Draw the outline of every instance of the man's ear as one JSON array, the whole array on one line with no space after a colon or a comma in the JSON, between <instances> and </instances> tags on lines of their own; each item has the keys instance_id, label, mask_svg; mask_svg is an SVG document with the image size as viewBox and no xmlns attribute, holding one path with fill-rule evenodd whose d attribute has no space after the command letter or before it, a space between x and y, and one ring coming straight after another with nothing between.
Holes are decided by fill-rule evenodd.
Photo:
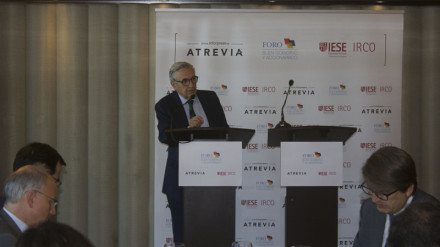
<instances>
[{"instance_id":1,"label":"man's ear","mask_svg":"<svg viewBox=\"0 0 440 247\"><path fill-rule=\"evenodd\" d=\"M172 81L170 81L170 83L174 90L176 90L176 84Z\"/></svg>"},{"instance_id":2,"label":"man's ear","mask_svg":"<svg viewBox=\"0 0 440 247\"><path fill-rule=\"evenodd\" d=\"M406 191L405 194L409 197L413 194L415 186L413 185L415 184L411 184Z\"/></svg>"},{"instance_id":3,"label":"man's ear","mask_svg":"<svg viewBox=\"0 0 440 247\"><path fill-rule=\"evenodd\" d=\"M36 201L37 192L34 190L29 190L31 191L27 191L24 196L25 196L25 200L27 204L30 208L33 208L34 207L35 199Z\"/></svg>"}]
</instances>

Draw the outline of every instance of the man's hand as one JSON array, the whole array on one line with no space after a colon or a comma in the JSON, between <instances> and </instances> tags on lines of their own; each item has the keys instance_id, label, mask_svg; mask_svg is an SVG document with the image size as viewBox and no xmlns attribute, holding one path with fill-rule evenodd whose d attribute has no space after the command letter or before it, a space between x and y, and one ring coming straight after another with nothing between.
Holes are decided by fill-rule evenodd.
<instances>
[{"instance_id":1,"label":"man's hand","mask_svg":"<svg viewBox=\"0 0 440 247\"><path fill-rule=\"evenodd\" d=\"M204 120L201 116L198 115L190 119L189 124L189 126L190 128L199 127L203 124Z\"/></svg>"}]
</instances>

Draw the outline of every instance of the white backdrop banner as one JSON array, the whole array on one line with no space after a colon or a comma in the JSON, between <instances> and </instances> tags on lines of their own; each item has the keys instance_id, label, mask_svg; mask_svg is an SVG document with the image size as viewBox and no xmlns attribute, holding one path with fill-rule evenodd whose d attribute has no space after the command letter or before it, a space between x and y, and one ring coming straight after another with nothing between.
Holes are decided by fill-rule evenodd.
<instances>
[{"instance_id":1,"label":"white backdrop banner","mask_svg":"<svg viewBox=\"0 0 440 247\"><path fill-rule=\"evenodd\" d=\"M339 188L338 204L339 202L338 246L351 246L358 227L360 203L364 196L359 188L362 181L360 169L367 158L378 148L391 145L401 146L401 94L403 15L402 11L322 11L199 9L156 9L156 101L172 91L168 76L169 67L176 61L186 61L193 64L199 77L198 89L214 90L218 94L231 127L255 129L256 133L242 152L242 165L243 185L237 190L236 221L236 239L250 241L256 246L284 246L284 204L285 188L281 186L280 161L280 148L267 147L267 131L279 122L285 95L290 94L284 110L285 120L294 126L318 125L355 126L358 130L343 146L342 178L344 183ZM172 238L170 215L165 197L161 192L166 160L166 146L158 142L156 129L155 174L155 246L163 246L167 238ZM288 92L289 80L295 81L293 87Z\"/></svg>"}]
</instances>

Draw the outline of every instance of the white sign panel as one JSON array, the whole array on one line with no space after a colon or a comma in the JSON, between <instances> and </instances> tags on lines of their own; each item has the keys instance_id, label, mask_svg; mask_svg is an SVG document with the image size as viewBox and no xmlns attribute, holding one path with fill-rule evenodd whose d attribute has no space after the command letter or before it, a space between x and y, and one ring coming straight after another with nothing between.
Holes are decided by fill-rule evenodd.
<instances>
[{"instance_id":1,"label":"white sign panel","mask_svg":"<svg viewBox=\"0 0 440 247\"><path fill-rule=\"evenodd\" d=\"M179 144L179 186L242 186L242 142L216 142L194 141L192 142L183 144Z\"/></svg>"},{"instance_id":2,"label":"white sign panel","mask_svg":"<svg viewBox=\"0 0 440 247\"><path fill-rule=\"evenodd\" d=\"M342 142L281 142L281 186L342 186L342 171L343 157Z\"/></svg>"}]
</instances>

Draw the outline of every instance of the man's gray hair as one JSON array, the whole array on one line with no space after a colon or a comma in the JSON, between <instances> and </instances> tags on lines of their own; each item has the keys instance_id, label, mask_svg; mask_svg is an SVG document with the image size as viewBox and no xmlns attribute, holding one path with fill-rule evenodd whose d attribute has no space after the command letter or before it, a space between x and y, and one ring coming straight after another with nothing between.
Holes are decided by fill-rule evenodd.
<instances>
[{"instance_id":1,"label":"man's gray hair","mask_svg":"<svg viewBox=\"0 0 440 247\"><path fill-rule=\"evenodd\" d=\"M175 72L176 72L181 69L190 68L194 70L195 70L192 64L191 64L187 62L175 62L171 67L169 71L169 75L170 81L174 81L176 80L175 76Z\"/></svg>"},{"instance_id":2,"label":"man's gray hair","mask_svg":"<svg viewBox=\"0 0 440 247\"><path fill-rule=\"evenodd\" d=\"M50 176L47 171L43 166L37 165L28 165L19 169L8 176L5 182L4 189L5 200L6 198L5 204L10 203L17 203L24 196L26 192L33 190L42 190L46 185L46 183Z\"/></svg>"}]
</instances>

